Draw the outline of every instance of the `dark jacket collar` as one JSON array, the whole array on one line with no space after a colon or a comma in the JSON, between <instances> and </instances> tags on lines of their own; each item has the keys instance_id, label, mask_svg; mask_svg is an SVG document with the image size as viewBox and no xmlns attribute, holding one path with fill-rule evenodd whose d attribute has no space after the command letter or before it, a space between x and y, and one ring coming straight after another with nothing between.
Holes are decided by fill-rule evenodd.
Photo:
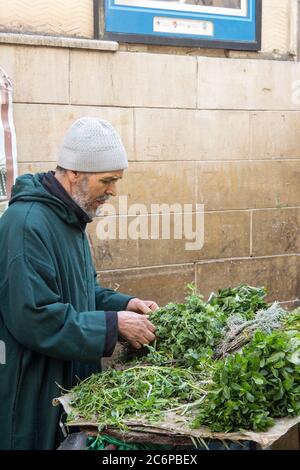
<instances>
[{"instance_id":1,"label":"dark jacket collar","mask_svg":"<svg viewBox=\"0 0 300 470\"><path fill-rule=\"evenodd\" d=\"M92 222L92 219L88 215L71 197L57 179L54 175L54 171L48 171L43 177L41 183L49 193L55 196L61 200L72 212L74 212L78 219L81 229L85 231L86 224Z\"/></svg>"}]
</instances>

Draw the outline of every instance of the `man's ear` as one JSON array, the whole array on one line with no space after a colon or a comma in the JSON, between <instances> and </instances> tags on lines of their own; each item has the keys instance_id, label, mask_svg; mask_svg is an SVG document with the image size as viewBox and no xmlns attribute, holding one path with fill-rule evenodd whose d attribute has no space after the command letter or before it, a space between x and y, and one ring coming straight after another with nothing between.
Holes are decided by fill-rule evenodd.
<instances>
[{"instance_id":1,"label":"man's ear","mask_svg":"<svg viewBox=\"0 0 300 470\"><path fill-rule=\"evenodd\" d=\"M79 172L77 171L67 170L67 178L70 184L76 184L79 178Z\"/></svg>"}]
</instances>

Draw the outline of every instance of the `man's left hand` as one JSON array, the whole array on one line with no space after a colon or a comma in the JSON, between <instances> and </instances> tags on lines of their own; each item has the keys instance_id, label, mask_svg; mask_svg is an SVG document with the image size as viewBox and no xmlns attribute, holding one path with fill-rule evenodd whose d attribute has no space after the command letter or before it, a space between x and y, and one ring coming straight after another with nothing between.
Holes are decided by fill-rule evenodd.
<instances>
[{"instance_id":1,"label":"man's left hand","mask_svg":"<svg viewBox=\"0 0 300 470\"><path fill-rule=\"evenodd\" d=\"M149 300L142 300L138 298L132 298L127 305L126 310L142 314L148 314L152 311L158 310L159 306L153 301Z\"/></svg>"}]
</instances>

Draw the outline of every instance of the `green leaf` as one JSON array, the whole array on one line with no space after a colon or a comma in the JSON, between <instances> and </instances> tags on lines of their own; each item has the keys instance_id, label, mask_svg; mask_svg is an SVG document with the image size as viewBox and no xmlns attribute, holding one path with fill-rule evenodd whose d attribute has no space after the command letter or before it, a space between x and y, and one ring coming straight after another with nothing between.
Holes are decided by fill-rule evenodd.
<instances>
[{"instance_id":1,"label":"green leaf","mask_svg":"<svg viewBox=\"0 0 300 470\"><path fill-rule=\"evenodd\" d=\"M283 359L285 356L285 354L281 352L275 352L277 353L273 353L267 360L267 364L272 363L274 363L281 359Z\"/></svg>"},{"instance_id":2,"label":"green leaf","mask_svg":"<svg viewBox=\"0 0 300 470\"><path fill-rule=\"evenodd\" d=\"M257 377L253 376L255 377L252 377L252 379L255 383L255 384L259 385L263 385L264 383L264 382L263 378Z\"/></svg>"},{"instance_id":3,"label":"green leaf","mask_svg":"<svg viewBox=\"0 0 300 470\"><path fill-rule=\"evenodd\" d=\"M300 351L298 351L300 350L296 351L292 354L287 357L287 358L289 362L299 366L300 364Z\"/></svg>"},{"instance_id":4,"label":"green leaf","mask_svg":"<svg viewBox=\"0 0 300 470\"><path fill-rule=\"evenodd\" d=\"M253 396L251 393L247 392L246 395L247 399L251 402L254 402L255 400L254 394Z\"/></svg>"}]
</instances>

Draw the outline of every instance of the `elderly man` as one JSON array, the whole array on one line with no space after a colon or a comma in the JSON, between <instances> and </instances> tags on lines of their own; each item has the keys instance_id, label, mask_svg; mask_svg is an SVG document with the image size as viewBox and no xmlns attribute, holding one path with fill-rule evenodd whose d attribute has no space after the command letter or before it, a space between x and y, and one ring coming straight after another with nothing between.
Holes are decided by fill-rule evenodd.
<instances>
[{"instance_id":1,"label":"elderly man","mask_svg":"<svg viewBox=\"0 0 300 470\"><path fill-rule=\"evenodd\" d=\"M109 123L100 119L87 117L77 120L67 133L59 153L57 171L44 174L25 175L18 178L13 189L10 205L0 222L0 338L6 345L6 363L0 366L0 449L55 449L61 439L59 424L61 409L52 406L52 399L59 394L58 384L68 390L78 379L84 379L94 372L100 371L100 358L112 354L119 335L127 340L137 349L153 341L155 328L149 320L147 314L158 307L153 301L145 301L98 286L85 229L108 198L116 195L116 185L128 165L125 149L117 133Z\"/></svg>"}]
</instances>

